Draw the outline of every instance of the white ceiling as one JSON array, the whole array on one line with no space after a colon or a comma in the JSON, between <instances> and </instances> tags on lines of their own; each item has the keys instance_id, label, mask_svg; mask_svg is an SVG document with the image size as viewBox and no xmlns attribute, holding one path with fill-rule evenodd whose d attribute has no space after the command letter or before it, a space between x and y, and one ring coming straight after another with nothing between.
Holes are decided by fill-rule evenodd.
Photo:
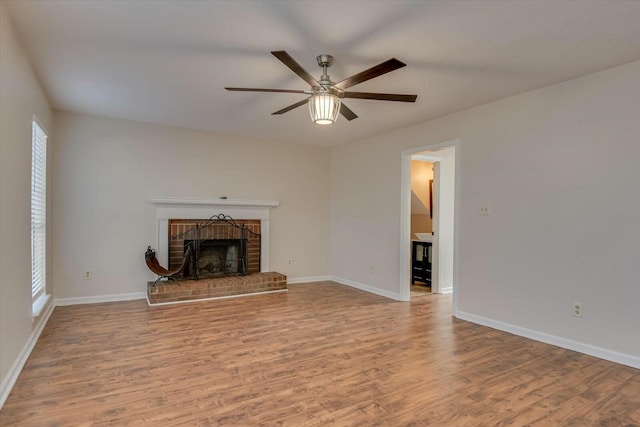
<instances>
[{"instance_id":1,"label":"white ceiling","mask_svg":"<svg viewBox=\"0 0 640 427\"><path fill-rule=\"evenodd\" d=\"M6 3L17 32L55 109L261 138L324 145L338 144L360 139L621 64L640 59L640 1L381 1L325 1L57 0L11 0ZM419 95L416 104L350 99L345 103L360 117L348 123L343 117L333 126L313 125L305 105L278 117L271 113L304 98L297 94L226 92L224 86L294 89L308 89L307 84L269 53L273 50L286 50L317 79L322 72L315 61L319 53L331 53L336 60L328 72L335 82L395 56L408 66L351 88L356 91L411 93Z\"/></svg>"}]
</instances>

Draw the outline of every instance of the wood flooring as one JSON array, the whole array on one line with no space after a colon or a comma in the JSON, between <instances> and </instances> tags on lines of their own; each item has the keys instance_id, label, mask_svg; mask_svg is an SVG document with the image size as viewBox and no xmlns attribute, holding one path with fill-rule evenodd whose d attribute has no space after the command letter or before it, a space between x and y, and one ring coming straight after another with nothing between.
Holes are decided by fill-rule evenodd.
<instances>
[{"instance_id":1,"label":"wood flooring","mask_svg":"<svg viewBox=\"0 0 640 427\"><path fill-rule=\"evenodd\" d=\"M0 426L454 426L640 426L640 371L452 318L450 296L430 295L407 302L398 302L330 282L291 285L289 292L149 308L144 300L56 308L0 414Z\"/></svg>"}]
</instances>

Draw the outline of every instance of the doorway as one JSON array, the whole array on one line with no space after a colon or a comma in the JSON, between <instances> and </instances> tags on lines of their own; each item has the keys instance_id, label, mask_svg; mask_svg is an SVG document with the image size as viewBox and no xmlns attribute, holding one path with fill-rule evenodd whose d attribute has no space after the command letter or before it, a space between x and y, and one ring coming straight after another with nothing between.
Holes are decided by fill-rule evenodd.
<instances>
[{"instance_id":1,"label":"doorway","mask_svg":"<svg viewBox=\"0 0 640 427\"><path fill-rule=\"evenodd\" d=\"M410 300L416 241L431 240L431 256L429 260L431 264L431 292L439 294L452 293L455 307L456 297L455 293L457 249L457 190L459 170L459 147L458 140L446 143L407 150L402 153L402 190L401 223L401 256L400 293L403 300ZM430 215L432 236L415 236L415 223L412 231L412 216L415 221L416 213L412 214L412 198L415 209L417 195L412 190L412 161L433 163L433 188L429 202L431 208ZM430 246L424 243L417 246ZM424 185L429 186L428 181Z\"/></svg>"},{"instance_id":2,"label":"doorway","mask_svg":"<svg viewBox=\"0 0 640 427\"><path fill-rule=\"evenodd\" d=\"M434 191L435 167L439 165L438 160L419 153L411 157L411 195L410 228L411 250L411 263L410 298L428 295L432 293L433 265L433 240L434 234L433 219L434 207L438 207L438 202L434 200Z\"/></svg>"}]
</instances>

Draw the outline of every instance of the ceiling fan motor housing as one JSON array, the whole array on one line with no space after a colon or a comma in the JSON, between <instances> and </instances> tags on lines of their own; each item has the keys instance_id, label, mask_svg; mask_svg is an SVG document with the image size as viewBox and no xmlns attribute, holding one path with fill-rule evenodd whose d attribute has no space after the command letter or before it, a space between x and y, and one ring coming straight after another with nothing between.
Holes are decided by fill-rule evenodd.
<instances>
[{"instance_id":1,"label":"ceiling fan motor housing","mask_svg":"<svg viewBox=\"0 0 640 427\"><path fill-rule=\"evenodd\" d=\"M333 64L333 56L326 54L322 54L317 56L318 65L322 67L323 72L319 81L320 85L317 89L314 86L314 93L322 92L335 94L332 90L333 85L327 72L327 68Z\"/></svg>"}]
</instances>

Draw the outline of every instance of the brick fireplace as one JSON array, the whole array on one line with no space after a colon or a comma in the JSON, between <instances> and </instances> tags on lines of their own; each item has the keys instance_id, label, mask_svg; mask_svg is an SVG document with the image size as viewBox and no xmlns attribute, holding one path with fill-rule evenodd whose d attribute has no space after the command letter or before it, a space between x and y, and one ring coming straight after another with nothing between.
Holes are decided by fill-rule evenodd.
<instances>
[{"instance_id":1,"label":"brick fireplace","mask_svg":"<svg viewBox=\"0 0 640 427\"><path fill-rule=\"evenodd\" d=\"M276 201L264 200L213 199L151 198L151 204L156 207L157 223L157 235L156 256L161 265L173 268L183 260L186 246L198 243L205 253L200 257L201 277L197 280L191 280L194 266L189 267L193 270L184 277L178 278L179 282L159 281L155 287L150 274L147 289L148 303L154 305L206 299L232 297L248 294L270 292L281 292L287 290L287 279L285 275L269 270L269 230L270 210L280 204ZM225 226L224 222L216 222L199 230L199 236L189 231L209 222L210 218L219 216L231 217L239 227L234 230ZM246 259L242 261L243 241L246 246ZM242 262L246 262L245 276L240 273ZM245 239L242 239L243 227Z\"/></svg>"},{"instance_id":2,"label":"brick fireplace","mask_svg":"<svg viewBox=\"0 0 640 427\"><path fill-rule=\"evenodd\" d=\"M181 266L187 248L191 248L191 261L179 277L197 279L204 278L242 275L260 272L261 234L261 220L233 219L229 217L220 216L211 218L207 220L189 219L168 219L168 235L169 269Z\"/></svg>"},{"instance_id":3,"label":"brick fireplace","mask_svg":"<svg viewBox=\"0 0 640 427\"><path fill-rule=\"evenodd\" d=\"M157 243L156 256L162 265L169 265L169 238L168 228L170 219L189 219L203 222L207 220L213 215L223 214L234 218L259 221L260 227L260 272L269 272L269 253L270 231L269 226L271 209L279 205L279 201L265 200L244 200L223 198L219 199L196 199L155 197L151 199L151 204L156 207L157 225Z\"/></svg>"}]
</instances>

